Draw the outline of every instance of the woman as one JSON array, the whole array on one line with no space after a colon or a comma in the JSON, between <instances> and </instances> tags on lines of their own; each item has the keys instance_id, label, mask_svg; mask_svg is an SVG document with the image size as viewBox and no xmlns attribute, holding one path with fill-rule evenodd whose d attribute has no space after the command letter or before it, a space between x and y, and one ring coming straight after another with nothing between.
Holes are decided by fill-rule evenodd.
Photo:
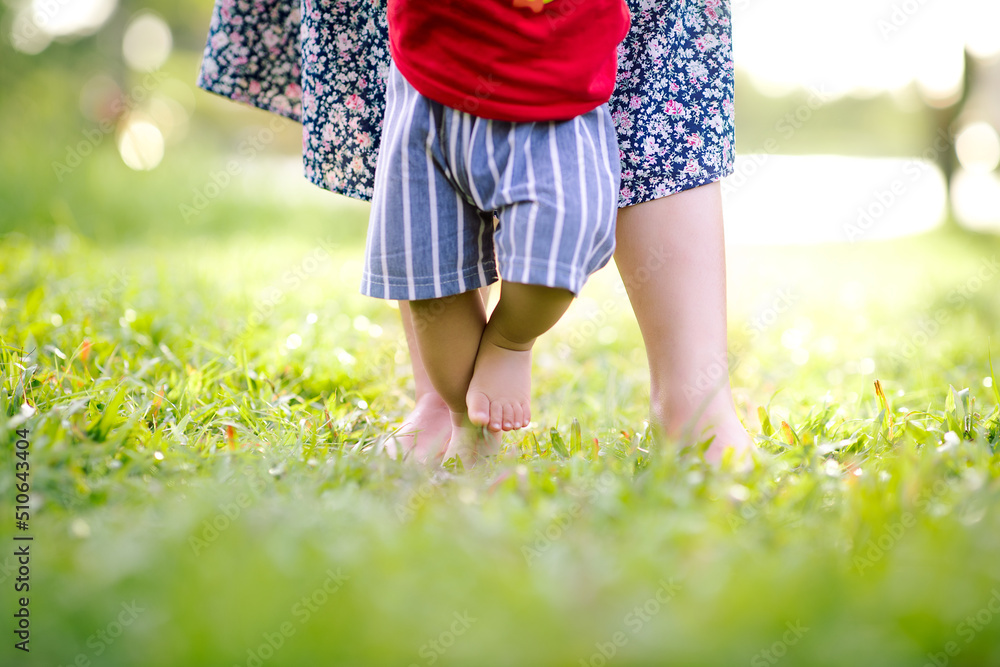
<instances>
[{"instance_id":1,"label":"woman","mask_svg":"<svg viewBox=\"0 0 1000 667\"><path fill-rule=\"evenodd\" d=\"M728 0L629 0L633 26L620 48L617 87L610 103L620 146L622 173L615 258L645 343L650 372L651 422L658 432L686 444L713 438L705 458L717 462L727 447L743 454L754 446L735 412L728 376L725 259L720 179L732 172L734 156L733 77L730 8ZM371 200L389 63L388 35L384 7L370 0L217 0L198 84L205 89L303 122L305 174L315 185L359 199ZM417 404L395 436L404 451L423 461L440 456L450 429L450 414L444 401L434 392L415 346L409 309L399 304L413 364ZM556 0L554 16L578 10L583 0ZM720 382L706 388L705 377L722 377ZM482 96L489 96L489 80L482 81Z\"/></svg>"}]
</instances>

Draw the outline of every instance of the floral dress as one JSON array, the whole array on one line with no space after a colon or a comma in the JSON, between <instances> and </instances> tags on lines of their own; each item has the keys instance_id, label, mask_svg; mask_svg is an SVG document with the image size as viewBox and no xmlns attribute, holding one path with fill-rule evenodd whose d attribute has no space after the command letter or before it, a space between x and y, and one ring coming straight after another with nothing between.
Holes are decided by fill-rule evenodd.
<instances>
[{"instance_id":1,"label":"floral dress","mask_svg":"<svg viewBox=\"0 0 1000 667\"><path fill-rule=\"evenodd\" d=\"M320 187L366 201L372 197L390 56L385 8L376 0L216 0L198 83L205 90L302 122L305 177ZM618 136L622 167L619 207L630 206L712 182L732 173L734 157L734 84L729 0L628 0L632 21L629 35L620 46L617 85L609 104Z\"/></svg>"}]
</instances>

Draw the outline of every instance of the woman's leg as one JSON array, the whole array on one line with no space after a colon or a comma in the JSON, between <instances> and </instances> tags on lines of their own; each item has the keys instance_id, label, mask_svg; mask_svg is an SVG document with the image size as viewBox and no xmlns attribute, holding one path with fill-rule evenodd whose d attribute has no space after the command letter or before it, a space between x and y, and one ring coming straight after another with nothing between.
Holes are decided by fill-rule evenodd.
<instances>
[{"instance_id":1,"label":"woman's leg","mask_svg":"<svg viewBox=\"0 0 1000 667\"><path fill-rule=\"evenodd\" d=\"M741 453L754 446L736 414L729 381L726 312L726 276L721 187L718 182L622 209L618 215L616 261L643 336L649 362L652 424L668 437L688 445L714 436L707 459L717 462L729 446Z\"/></svg>"}]
</instances>

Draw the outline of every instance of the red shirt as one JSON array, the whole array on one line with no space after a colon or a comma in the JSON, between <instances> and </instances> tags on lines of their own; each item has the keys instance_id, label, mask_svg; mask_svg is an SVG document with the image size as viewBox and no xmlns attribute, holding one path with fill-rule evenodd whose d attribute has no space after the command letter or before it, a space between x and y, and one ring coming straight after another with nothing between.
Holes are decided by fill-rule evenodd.
<instances>
[{"instance_id":1,"label":"red shirt","mask_svg":"<svg viewBox=\"0 0 1000 667\"><path fill-rule=\"evenodd\" d=\"M629 30L629 15L625 0L469 0L388 0L389 35L392 59L404 78L422 95L447 106L484 118L521 122L568 119L583 114L607 102L614 88L617 69L617 47Z\"/></svg>"}]
</instances>

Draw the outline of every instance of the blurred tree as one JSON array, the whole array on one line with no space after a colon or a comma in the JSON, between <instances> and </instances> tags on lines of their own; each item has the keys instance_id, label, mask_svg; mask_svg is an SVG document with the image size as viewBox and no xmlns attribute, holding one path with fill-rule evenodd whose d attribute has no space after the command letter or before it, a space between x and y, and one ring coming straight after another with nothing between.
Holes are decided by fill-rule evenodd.
<instances>
[{"instance_id":1,"label":"blurred tree","mask_svg":"<svg viewBox=\"0 0 1000 667\"><path fill-rule=\"evenodd\" d=\"M954 208L952 188L954 178L958 165L955 147L956 136L959 129L958 120L969 99L975 83L976 60L966 50L964 54L965 68L960 92L953 103L942 106L931 104L927 104L927 109L934 121L934 134L930 139L929 145L937 147L942 139L947 145L944 150L935 150L935 162L944 174L947 192L945 225L952 227L958 226Z\"/></svg>"},{"instance_id":2,"label":"blurred tree","mask_svg":"<svg viewBox=\"0 0 1000 667\"><path fill-rule=\"evenodd\" d=\"M936 161L944 174L948 185L948 210L947 225L959 226L954 206L953 191L954 178L961 167L956 150L956 140L963 127L977 121L989 123L995 130L1000 128L1000 56L981 60L966 50L964 56L965 67L961 92L954 103L940 108L928 105L929 112L935 119L935 141L940 137L948 138L948 149L936 152Z\"/></svg>"}]
</instances>

